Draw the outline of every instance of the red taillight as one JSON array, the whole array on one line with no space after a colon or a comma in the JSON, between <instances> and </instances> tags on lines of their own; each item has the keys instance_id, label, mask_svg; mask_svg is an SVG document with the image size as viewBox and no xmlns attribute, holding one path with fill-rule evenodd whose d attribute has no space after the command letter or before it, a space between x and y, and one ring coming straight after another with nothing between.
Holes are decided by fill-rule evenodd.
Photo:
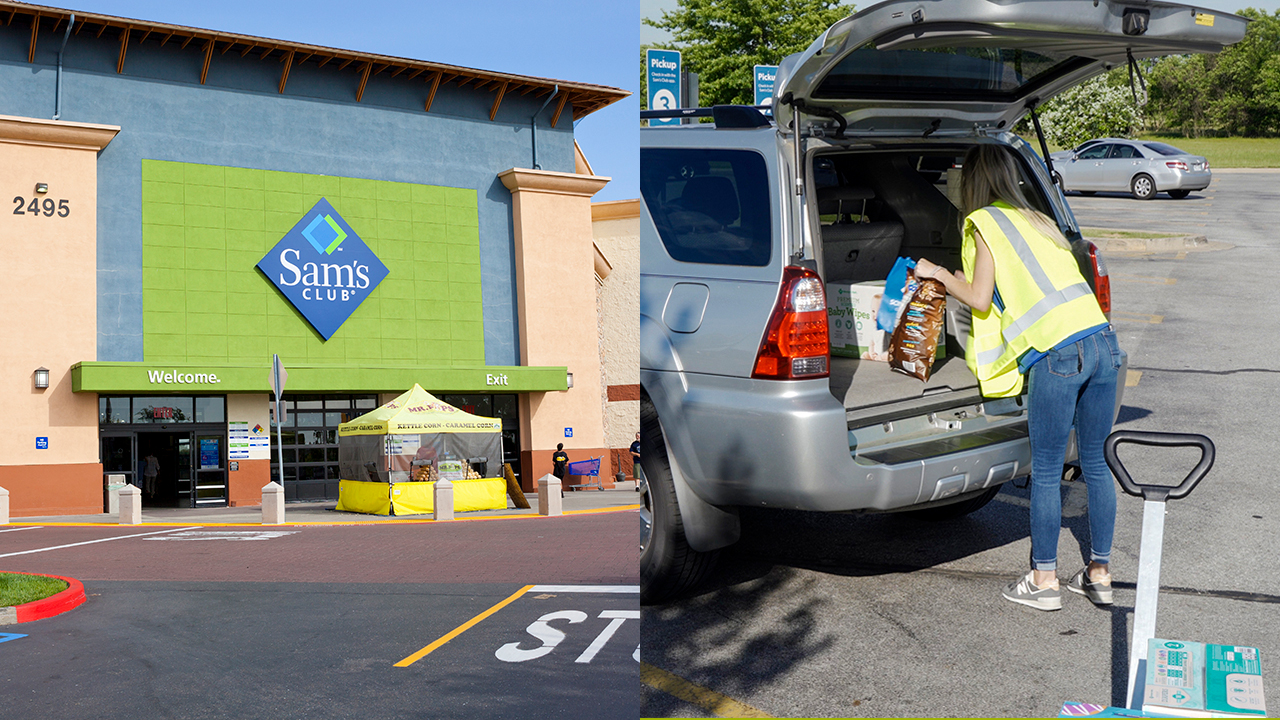
<instances>
[{"instance_id":1,"label":"red taillight","mask_svg":"<svg viewBox=\"0 0 1280 720\"><path fill-rule=\"evenodd\" d=\"M1109 315L1111 311L1110 283L1107 270L1097 247L1094 243L1089 243L1088 248L1091 268L1093 274L1095 295L1103 313Z\"/></svg>"},{"instance_id":2,"label":"red taillight","mask_svg":"<svg viewBox=\"0 0 1280 720\"><path fill-rule=\"evenodd\" d=\"M1170 168L1184 171L1188 171L1188 167L1186 163L1182 161L1167 161L1166 166Z\"/></svg>"},{"instance_id":3,"label":"red taillight","mask_svg":"<svg viewBox=\"0 0 1280 720\"><path fill-rule=\"evenodd\" d=\"M789 266L785 269L780 293L771 316L755 362L752 377L759 379L793 379L826 377L829 373L830 346L824 286L817 274L806 268Z\"/></svg>"}]
</instances>

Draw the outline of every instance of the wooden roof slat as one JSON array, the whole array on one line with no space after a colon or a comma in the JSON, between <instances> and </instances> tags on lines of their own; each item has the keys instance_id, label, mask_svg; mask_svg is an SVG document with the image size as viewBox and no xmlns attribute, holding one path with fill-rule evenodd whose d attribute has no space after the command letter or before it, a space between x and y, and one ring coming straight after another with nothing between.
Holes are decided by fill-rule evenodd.
<instances>
[{"instance_id":1,"label":"wooden roof slat","mask_svg":"<svg viewBox=\"0 0 1280 720\"><path fill-rule=\"evenodd\" d=\"M551 127L556 127L558 123L559 118L568 98L568 93L566 92L561 95L551 122Z\"/></svg>"},{"instance_id":2,"label":"wooden roof slat","mask_svg":"<svg viewBox=\"0 0 1280 720\"><path fill-rule=\"evenodd\" d=\"M39 25L41 17L37 11L32 22L31 33L28 57L28 62L33 64Z\"/></svg>"},{"instance_id":3,"label":"wooden roof slat","mask_svg":"<svg viewBox=\"0 0 1280 720\"><path fill-rule=\"evenodd\" d=\"M117 73L122 74L132 28L126 25L120 35L120 48L117 66Z\"/></svg>"},{"instance_id":4,"label":"wooden roof slat","mask_svg":"<svg viewBox=\"0 0 1280 720\"><path fill-rule=\"evenodd\" d=\"M244 57L257 47L255 44L247 43L245 49L240 53L240 57Z\"/></svg>"},{"instance_id":5,"label":"wooden roof slat","mask_svg":"<svg viewBox=\"0 0 1280 720\"><path fill-rule=\"evenodd\" d=\"M435 71L431 87L425 105L424 111L429 112L433 101L442 79L443 71Z\"/></svg>"},{"instance_id":6,"label":"wooden roof slat","mask_svg":"<svg viewBox=\"0 0 1280 720\"><path fill-rule=\"evenodd\" d=\"M357 103L361 102L362 98L370 73L373 63L372 61L367 61L364 67L357 92L356 99Z\"/></svg>"},{"instance_id":7,"label":"wooden roof slat","mask_svg":"<svg viewBox=\"0 0 1280 720\"><path fill-rule=\"evenodd\" d=\"M493 121L508 87L509 82L503 82L499 88L493 105L491 110L489 120Z\"/></svg>"},{"instance_id":8,"label":"wooden roof slat","mask_svg":"<svg viewBox=\"0 0 1280 720\"><path fill-rule=\"evenodd\" d=\"M291 50L287 52L284 63L282 74L279 85L279 93L283 94L295 53L295 51Z\"/></svg>"},{"instance_id":9,"label":"wooden roof slat","mask_svg":"<svg viewBox=\"0 0 1280 720\"><path fill-rule=\"evenodd\" d=\"M205 48L200 79L200 84L205 84L210 66L213 52L216 42L216 38L210 38Z\"/></svg>"},{"instance_id":10,"label":"wooden roof slat","mask_svg":"<svg viewBox=\"0 0 1280 720\"><path fill-rule=\"evenodd\" d=\"M198 28L91 13L76 13L75 30L77 35L87 33L102 39L108 28L120 33L121 52L117 59L117 71L122 74L133 30L140 31L138 42L148 42L152 34L156 34L160 46L165 48L170 40L178 40L181 50L199 39L203 44L212 36L214 40L213 48L226 55L234 49L237 53L258 51L262 60L274 56L283 64L289 66L314 59L321 68L336 58L340 71L351 65L356 73L372 77L386 71L390 77L412 79L420 76L438 92L439 84L450 82L469 91L501 92L503 97L511 93L545 98L551 85L559 85L562 92L571 93L575 119L618 101L630 93L617 88L480 70L412 59L345 50L247 35L216 33ZM28 50L29 62L33 62L40 32L56 32L64 23L70 24L70 10L21 1L0 0L0 25L14 25L20 14L34 26ZM52 27L47 22L48 18L55 20ZM209 45L198 45L207 52Z\"/></svg>"}]
</instances>

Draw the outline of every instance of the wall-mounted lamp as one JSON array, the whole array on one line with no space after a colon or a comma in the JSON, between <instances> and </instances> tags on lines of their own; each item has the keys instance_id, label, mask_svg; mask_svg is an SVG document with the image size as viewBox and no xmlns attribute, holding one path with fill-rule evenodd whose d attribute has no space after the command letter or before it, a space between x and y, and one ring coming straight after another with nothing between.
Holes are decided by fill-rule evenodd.
<instances>
[{"instance_id":1,"label":"wall-mounted lamp","mask_svg":"<svg viewBox=\"0 0 1280 720\"><path fill-rule=\"evenodd\" d=\"M567 375L567 388L573 388L574 385L573 380L573 375L570 371Z\"/></svg>"},{"instance_id":2,"label":"wall-mounted lamp","mask_svg":"<svg viewBox=\"0 0 1280 720\"><path fill-rule=\"evenodd\" d=\"M37 183L35 187L35 192L39 194L44 194L48 192L48 183Z\"/></svg>"},{"instance_id":3,"label":"wall-mounted lamp","mask_svg":"<svg viewBox=\"0 0 1280 720\"><path fill-rule=\"evenodd\" d=\"M45 389L49 387L49 369L41 367L36 369L34 375L34 384L36 389Z\"/></svg>"}]
</instances>

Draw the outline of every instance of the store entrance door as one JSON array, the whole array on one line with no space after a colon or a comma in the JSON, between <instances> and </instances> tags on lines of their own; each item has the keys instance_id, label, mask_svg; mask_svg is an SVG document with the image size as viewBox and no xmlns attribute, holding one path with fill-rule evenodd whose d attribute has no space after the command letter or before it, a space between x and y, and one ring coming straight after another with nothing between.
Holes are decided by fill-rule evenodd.
<instances>
[{"instance_id":1,"label":"store entrance door","mask_svg":"<svg viewBox=\"0 0 1280 720\"><path fill-rule=\"evenodd\" d=\"M137 462L133 483L141 489L143 507L192 507L192 479L193 469L192 446L193 439L191 431L141 431L136 433L137 450L136 454Z\"/></svg>"}]
</instances>

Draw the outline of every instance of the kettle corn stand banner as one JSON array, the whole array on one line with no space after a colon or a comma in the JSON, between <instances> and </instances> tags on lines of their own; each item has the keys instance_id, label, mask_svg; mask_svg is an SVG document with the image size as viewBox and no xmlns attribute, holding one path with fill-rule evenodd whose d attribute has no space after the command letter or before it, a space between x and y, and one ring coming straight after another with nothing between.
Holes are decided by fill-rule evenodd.
<instances>
[{"instance_id":1,"label":"kettle corn stand banner","mask_svg":"<svg viewBox=\"0 0 1280 720\"><path fill-rule=\"evenodd\" d=\"M453 484L455 512L507 508L506 483L502 475L502 420L472 415L441 401L415 384L413 388L377 409L339 426L339 462L341 477L337 510L396 516L433 512L433 492L436 479L449 479Z\"/></svg>"}]
</instances>

